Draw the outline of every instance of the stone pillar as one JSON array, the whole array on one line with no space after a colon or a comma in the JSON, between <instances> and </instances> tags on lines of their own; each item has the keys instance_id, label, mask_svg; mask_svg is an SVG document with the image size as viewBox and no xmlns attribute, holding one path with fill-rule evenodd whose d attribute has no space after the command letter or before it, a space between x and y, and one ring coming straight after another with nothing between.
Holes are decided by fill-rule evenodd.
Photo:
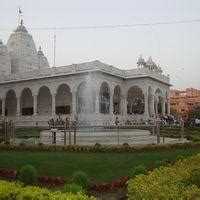
<instances>
[{"instance_id":1,"label":"stone pillar","mask_svg":"<svg viewBox=\"0 0 200 200\"><path fill-rule=\"evenodd\" d=\"M37 114L37 95L34 95L33 98L33 115L36 116Z\"/></svg>"},{"instance_id":2,"label":"stone pillar","mask_svg":"<svg viewBox=\"0 0 200 200\"><path fill-rule=\"evenodd\" d=\"M6 116L5 115L5 98L3 98L2 101L2 117Z\"/></svg>"},{"instance_id":3,"label":"stone pillar","mask_svg":"<svg viewBox=\"0 0 200 200\"><path fill-rule=\"evenodd\" d=\"M154 102L155 102L154 106L155 105L154 107L156 116L158 113L158 99L156 97Z\"/></svg>"},{"instance_id":4,"label":"stone pillar","mask_svg":"<svg viewBox=\"0 0 200 200\"><path fill-rule=\"evenodd\" d=\"M55 100L56 98L56 94L54 94L56 93L52 94L52 115L55 115L56 113L56 104Z\"/></svg>"},{"instance_id":5,"label":"stone pillar","mask_svg":"<svg viewBox=\"0 0 200 200\"><path fill-rule=\"evenodd\" d=\"M148 104L148 91L145 91L144 94L144 113L145 117L147 117L148 119L149 115Z\"/></svg>"},{"instance_id":6,"label":"stone pillar","mask_svg":"<svg viewBox=\"0 0 200 200\"><path fill-rule=\"evenodd\" d=\"M151 118L154 114L155 115L154 101L154 95L151 95L150 104L150 112Z\"/></svg>"},{"instance_id":7,"label":"stone pillar","mask_svg":"<svg viewBox=\"0 0 200 200\"><path fill-rule=\"evenodd\" d=\"M21 115L20 100L20 96L18 96L16 97L17 101L17 111L16 115L19 116Z\"/></svg>"},{"instance_id":8,"label":"stone pillar","mask_svg":"<svg viewBox=\"0 0 200 200\"><path fill-rule=\"evenodd\" d=\"M166 113L165 99L163 97L162 104L162 115L163 117Z\"/></svg>"},{"instance_id":9,"label":"stone pillar","mask_svg":"<svg viewBox=\"0 0 200 200\"><path fill-rule=\"evenodd\" d=\"M113 114L113 94L114 94L112 90L110 93L110 109L109 107L110 114Z\"/></svg>"},{"instance_id":10,"label":"stone pillar","mask_svg":"<svg viewBox=\"0 0 200 200\"><path fill-rule=\"evenodd\" d=\"M76 100L77 92L72 92L72 114L74 114L75 116L76 112Z\"/></svg>"},{"instance_id":11,"label":"stone pillar","mask_svg":"<svg viewBox=\"0 0 200 200\"><path fill-rule=\"evenodd\" d=\"M167 102L167 113L169 116L170 112L170 99L168 99Z\"/></svg>"}]
</instances>

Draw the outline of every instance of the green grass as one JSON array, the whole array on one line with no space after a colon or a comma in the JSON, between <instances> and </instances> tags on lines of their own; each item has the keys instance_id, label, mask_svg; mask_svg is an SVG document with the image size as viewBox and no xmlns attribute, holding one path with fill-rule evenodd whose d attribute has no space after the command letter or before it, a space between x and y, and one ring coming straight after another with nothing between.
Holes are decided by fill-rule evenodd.
<instances>
[{"instance_id":1,"label":"green grass","mask_svg":"<svg viewBox=\"0 0 200 200\"><path fill-rule=\"evenodd\" d=\"M109 182L122 177L130 174L134 166L140 164L148 165L160 160L166 159L170 159L175 160L178 155L182 155L187 156L192 155L196 153L200 153L200 148L194 148L196 149L176 150L168 152L146 153L119 153L121 154L113 153L95 153L97 154L89 153L91 154L83 153L76 153L54 152L0 152L0 168L6 168L15 169L19 170L23 165L31 164L36 168L39 174L64 177L71 178L74 171L80 170L86 172L89 176L90 180L98 182Z\"/></svg>"}]
</instances>

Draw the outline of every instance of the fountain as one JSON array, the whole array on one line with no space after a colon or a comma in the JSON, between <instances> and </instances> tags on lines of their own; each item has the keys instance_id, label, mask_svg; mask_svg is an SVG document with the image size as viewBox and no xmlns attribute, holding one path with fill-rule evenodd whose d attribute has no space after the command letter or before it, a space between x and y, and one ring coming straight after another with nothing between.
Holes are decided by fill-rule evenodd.
<instances>
[{"instance_id":1,"label":"fountain","mask_svg":"<svg viewBox=\"0 0 200 200\"><path fill-rule=\"evenodd\" d=\"M81 96L78 97L78 112L79 110L78 118L78 122L79 124L88 125L93 125L94 119L93 121L94 107L94 93L93 82L91 73L89 73L85 78L85 80L82 86L83 87L79 89L83 90L81 92Z\"/></svg>"}]
</instances>

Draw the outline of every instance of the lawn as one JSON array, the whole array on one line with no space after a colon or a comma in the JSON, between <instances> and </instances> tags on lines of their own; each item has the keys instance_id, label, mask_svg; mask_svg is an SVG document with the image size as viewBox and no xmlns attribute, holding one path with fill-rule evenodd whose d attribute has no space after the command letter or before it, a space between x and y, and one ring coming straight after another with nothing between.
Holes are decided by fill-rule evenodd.
<instances>
[{"instance_id":1,"label":"lawn","mask_svg":"<svg viewBox=\"0 0 200 200\"><path fill-rule=\"evenodd\" d=\"M165 159L170 159L175 160L178 155L188 156L196 153L200 153L200 148L194 148L196 149L176 150L168 152L146 153L95 153L76 153L54 152L3 152L5 151L0 152L0 168L20 169L24 165L30 164L34 166L37 170L39 174L65 177L70 179L74 171L80 170L86 172L89 176L90 180L97 182L110 182L121 177L125 176L130 174L132 169L135 165L142 164L147 165L152 164L157 161Z\"/></svg>"}]
</instances>

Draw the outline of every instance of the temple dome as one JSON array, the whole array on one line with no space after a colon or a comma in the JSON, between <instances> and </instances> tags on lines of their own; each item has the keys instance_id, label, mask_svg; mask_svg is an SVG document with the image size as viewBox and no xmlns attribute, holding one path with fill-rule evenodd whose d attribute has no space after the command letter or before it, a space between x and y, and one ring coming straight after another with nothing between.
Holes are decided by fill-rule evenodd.
<instances>
[{"instance_id":1,"label":"temple dome","mask_svg":"<svg viewBox=\"0 0 200 200\"><path fill-rule=\"evenodd\" d=\"M39 68L39 63L35 43L32 37L28 32L23 24L22 20L21 23L17 28L14 33L11 34L7 43L7 48L11 58L11 69L12 73L19 73L27 71L38 70Z\"/></svg>"},{"instance_id":2,"label":"temple dome","mask_svg":"<svg viewBox=\"0 0 200 200\"><path fill-rule=\"evenodd\" d=\"M145 61L143 57L142 56L141 54L138 60L138 63L144 63Z\"/></svg>"},{"instance_id":3,"label":"temple dome","mask_svg":"<svg viewBox=\"0 0 200 200\"><path fill-rule=\"evenodd\" d=\"M47 59L44 55L43 51L42 50L40 45L39 48L37 55L38 55L39 65L39 69L49 68L49 66L50 68L49 63Z\"/></svg>"},{"instance_id":4,"label":"temple dome","mask_svg":"<svg viewBox=\"0 0 200 200\"><path fill-rule=\"evenodd\" d=\"M146 66L152 67L156 67L156 63L152 60L151 55L148 60L146 62Z\"/></svg>"},{"instance_id":5,"label":"temple dome","mask_svg":"<svg viewBox=\"0 0 200 200\"><path fill-rule=\"evenodd\" d=\"M142 68L145 64L145 61L143 57L142 56L141 54L137 62L138 67L142 66Z\"/></svg>"},{"instance_id":6,"label":"temple dome","mask_svg":"<svg viewBox=\"0 0 200 200\"><path fill-rule=\"evenodd\" d=\"M9 54L7 49L5 45L3 45L3 43L0 39L0 75L6 75L11 74L11 62Z\"/></svg>"}]
</instances>

